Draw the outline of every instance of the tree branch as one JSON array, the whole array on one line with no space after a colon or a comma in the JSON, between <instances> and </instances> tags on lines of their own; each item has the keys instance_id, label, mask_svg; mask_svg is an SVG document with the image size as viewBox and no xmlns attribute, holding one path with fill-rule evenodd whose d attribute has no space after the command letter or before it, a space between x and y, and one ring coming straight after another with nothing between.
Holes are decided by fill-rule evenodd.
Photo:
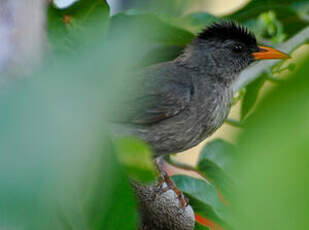
<instances>
[{"instance_id":1,"label":"tree branch","mask_svg":"<svg viewBox=\"0 0 309 230\"><path fill-rule=\"evenodd\" d=\"M233 88L234 93L235 93L242 88L246 86L257 78L262 74L273 66L280 62L280 60L273 60L269 61L262 61L248 68L241 73L237 81L234 83ZM308 26L289 40L283 43L277 47L278 49L287 53L289 53L297 48L301 45L308 42L309 40L309 26Z\"/></svg>"},{"instance_id":2,"label":"tree branch","mask_svg":"<svg viewBox=\"0 0 309 230\"><path fill-rule=\"evenodd\" d=\"M177 195L173 190L169 190L165 192L161 193L158 191L158 187L156 184L150 185L143 185L139 183L135 182L131 182L133 188L137 197L138 202L139 206L140 222L140 230L194 230L195 219L193 210L191 206L189 205L183 208L184 209L180 208L180 204L179 199ZM167 184L163 184L163 189L165 185Z\"/></svg>"}]
</instances>

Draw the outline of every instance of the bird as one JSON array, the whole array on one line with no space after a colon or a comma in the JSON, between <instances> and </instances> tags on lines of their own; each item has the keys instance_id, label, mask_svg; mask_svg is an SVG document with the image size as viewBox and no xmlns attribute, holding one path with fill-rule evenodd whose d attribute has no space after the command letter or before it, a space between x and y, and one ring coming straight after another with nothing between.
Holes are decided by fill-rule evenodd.
<instances>
[{"instance_id":1,"label":"bird","mask_svg":"<svg viewBox=\"0 0 309 230\"><path fill-rule=\"evenodd\" d=\"M169 154L182 152L199 144L212 134L223 124L229 113L232 104L233 96L232 86L242 71L255 61L267 59L286 59L290 56L271 47L259 46L255 35L245 27L232 21L223 21L214 23L208 26L187 45L183 53L171 61L160 63L147 67L133 76L133 87L127 86L123 102L119 106L122 110L119 116L113 116L115 122L124 135L133 135L148 143L154 153L154 157L158 158Z\"/></svg>"},{"instance_id":2,"label":"bird","mask_svg":"<svg viewBox=\"0 0 309 230\"><path fill-rule=\"evenodd\" d=\"M215 23L209 26L194 39L185 49L182 55L172 61L161 63L148 67L140 72L133 80L133 90L125 95L125 99L121 106L121 115L114 121L126 129L125 133L129 133L140 138L148 143L154 151L155 157L173 153L182 152L197 145L209 136L222 125L228 114L232 103L233 96L232 85L242 71L256 60L269 59L287 59L288 55L270 47L258 46L254 34L246 28L231 21Z\"/></svg>"}]
</instances>

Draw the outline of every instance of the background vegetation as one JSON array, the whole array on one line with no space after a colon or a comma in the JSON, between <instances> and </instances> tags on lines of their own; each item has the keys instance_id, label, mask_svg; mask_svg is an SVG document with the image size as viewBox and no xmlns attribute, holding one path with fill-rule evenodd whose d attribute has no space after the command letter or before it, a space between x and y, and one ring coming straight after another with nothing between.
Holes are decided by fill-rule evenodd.
<instances>
[{"instance_id":1,"label":"background vegetation","mask_svg":"<svg viewBox=\"0 0 309 230\"><path fill-rule=\"evenodd\" d=\"M248 26L257 36L259 41L275 46L284 42L308 27L309 15L309 1L299 0L253 0L237 11L223 17L214 16L204 11L185 14L195 1L158 1L153 5L145 5L110 16L108 4L103 0L80 0L65 8L58 8L52 3L48 5L47 18L47 39L49 44L40 69L30 74L32 78L21 78L3 88L0 97L1 113L0 146L0 228L7 229L129 229L136 229L138 224L135 197L129 185L129 176L144 182L154 181L154 175L150 151L146 145L134 139L111 140L108 126L105 122L113 108L113 102L121 97L118 89L134 82L127 82L126 73L145 66L175 58L193 38L198 33L212 22L224 19L233 19ZM173 178L177 185L188 197L200 223L196 225L196 229L207 229L203 224L213 229L304 229L309 225L308 177L309 173L309 92L308 68L308 56L302 60L295 58L289 63L279 63L263 71L261 75L236 95L235 103L241 104L241 133L234 144L219 139L209 142L202 150L195 168L200 174L200 178L184 175L177 175ZM264 87L268 81L274 86L265 93ZM263 91L263 96L256 107L256 102ZM308 37L302 41L308 43Z\"/></svg>"}]
</instances>

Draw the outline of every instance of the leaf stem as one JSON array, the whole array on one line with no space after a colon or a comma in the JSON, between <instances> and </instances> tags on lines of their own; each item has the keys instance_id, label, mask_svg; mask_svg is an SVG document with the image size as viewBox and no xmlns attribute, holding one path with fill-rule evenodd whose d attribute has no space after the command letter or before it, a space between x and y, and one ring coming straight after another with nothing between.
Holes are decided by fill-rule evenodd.
<instances>
[{"instance_id":1,"label":"leaf stem","mask_svg":"<svg viewBox=\"0 0 309 230\"><path fill-rule=\"evenodd\" d=\"M204 179L208 181L210 180L196 168L193 166L181 162L171 158L170 156L166 156L168 157L164 157L164 160L171 165L177 168L185 170L192 171L196 173Z\"/></svg>"},{"instance_id":2,"label":"leaf stem","mask_svg":"<svg viewBox=\"0 0 309 230\"><path fill-rule=\"evenodd\" d=\"M228 118L225 120L225 124L226 123L232 126L239 128L243 128L243 127L245 123L244 121L240 121L233 119Z\"/></svg>"}]
</instances>

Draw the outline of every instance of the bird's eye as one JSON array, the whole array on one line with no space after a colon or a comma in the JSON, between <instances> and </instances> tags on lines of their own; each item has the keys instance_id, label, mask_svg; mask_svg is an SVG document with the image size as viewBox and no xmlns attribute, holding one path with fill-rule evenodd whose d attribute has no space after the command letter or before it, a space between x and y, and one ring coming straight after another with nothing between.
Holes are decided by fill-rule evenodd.
<instances>
[{"instance_id":1,"label":"bird's eye","mask_svg":"<svg viewBox=\"0 0 309 230\"><path fill-rule=\"evenodd\" d=\"M233 51L236 53L241 53L244 49L243 45L239 44L237 44L233 46Z\"/></svg>"}]
</instances>

